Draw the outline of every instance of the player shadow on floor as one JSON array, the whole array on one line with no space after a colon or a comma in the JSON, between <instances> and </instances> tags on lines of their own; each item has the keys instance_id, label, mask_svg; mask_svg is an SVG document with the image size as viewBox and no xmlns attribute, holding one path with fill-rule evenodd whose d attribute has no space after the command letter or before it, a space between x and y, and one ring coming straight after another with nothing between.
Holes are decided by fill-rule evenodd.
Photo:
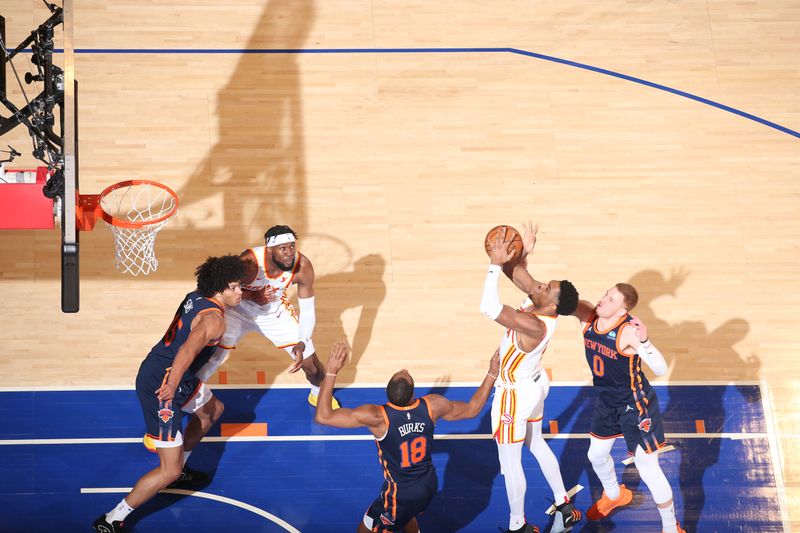
<instances>
[{"instance_id":1,"label":"player shadow on floor","mask_svg":"<svg viewBox=\"0 0 800 533\"><path fill-rule=\"evenodd\" d=\"M320 278L315 285L317 308L317 325L314 336L318 354L323 363L327 360L327 353L334 342L348 338L342 318L346 311L360 308L358 321L350 343L351 347L350 360L340 373L343 382L355 382L360 360L369 345L379 310L386 296L386 285L383 279L386 267L386 260L378 254L370 254L362 257L354 262L352 270L329 274Z\"/></svg>"},{"instance_id":2,"label":"player shadow on floor","mask_svg":"<svg viewBox=\"0 0 800 533\"><path fill-rule=\"evenodd\" d=\"M437 493L426 511L418 519L421 531L453 532L462 530L469 531L469 525L489 506L494 479L500 475L500 470L496 446L491 438L471 440L447 440L437 439L434 443L433 454L447 454L447 460L444 471L439 474L442 482ZM475 420L477 426L467 431L459 432L448 432L445 427L441 428L442 433L455 434L491 434L491 411L487 408L485 414L480 418ZM498 516L498 526L503 520L505 516ZM438 395L443 393L435 391Z\"/></svg>"},{"instance_id":3,"label":"player shadow on floor","mask_svg":"<svg viewBox=\"0 0 800 533\"><path fill-rule=\"evenodd\" d=\"M235 253L261 239L266 229L276 224L287 224L302 235L308 231L307 177L301 66L301 55L293 53L247 53L239 55L225 85L208 97L210 110L204 107L196 112L209 115L210 132L186 131L186 145L211 140L208 151L183 186L176 190L181 205L177 218L158 237L158 249L182 251L171 255L160 254L159 278L183 279L188 265L195 265L208 255ZM244 47L248 50L279 49L286 50L303 49L315 23L317 8L314 2L294 2L290 0L269 0L259 17L252 22L253 30ZM201 239L204 246L184 247L181 243Z\"/></svg>"},{"instance_id":4,"label":"player shadow on floor","mask_svg":"<svg viewBox=\"0 0 800 533\"><path fill-rule=\"evenodd\" d=\"M643 320L656 339L670 369L669 376L670 381L755 381L759 379L761 360L753 353L744 359L733 346L746 338L750 328L749 323L741 318L732 318L711 331L702 321L688 321L671 324L657 317L652 307L654 300L665 295L677 297L677 290L689 274L686 270L673 271L668 279L656 270L644 270L632 276L629 282L639 290L640 301L633 313ZM682 493L683 507L676 510L684 529L689 533L697 531L705 503L705 489L703 482L705 472L719 461L721 439L709 439L701 446L689 445L682 449L679 476L678 480L668 477L673 489L678 488ZM703 395L703 414L706 431L711 433L722 432L727 415L724 404L725 386L710 387ZM678 394L670 397L664 409L665 433L695 431L695 422L682 415L686 410L685 401ZM751 386L735 386L748 404L761 401L759 388Z\"/></svg>"}]
</instances>

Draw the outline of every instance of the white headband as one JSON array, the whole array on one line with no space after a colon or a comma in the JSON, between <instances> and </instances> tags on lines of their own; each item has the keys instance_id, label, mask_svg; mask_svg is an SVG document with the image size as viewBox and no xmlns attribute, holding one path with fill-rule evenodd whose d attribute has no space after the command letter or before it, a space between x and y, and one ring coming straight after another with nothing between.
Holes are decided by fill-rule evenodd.
<instances>
[{"instance_id":1,"label":"white headband","mask_svg":"<svg viewBox=\"0 0 800 533\"><path fill-rule=\"evenodd\" d=\"M266 243L267 247L272 247L291 242L295 242L295 238L293 234L289 233L286 233L273 236L268 239Z\"/></svg>"}]
</instances>

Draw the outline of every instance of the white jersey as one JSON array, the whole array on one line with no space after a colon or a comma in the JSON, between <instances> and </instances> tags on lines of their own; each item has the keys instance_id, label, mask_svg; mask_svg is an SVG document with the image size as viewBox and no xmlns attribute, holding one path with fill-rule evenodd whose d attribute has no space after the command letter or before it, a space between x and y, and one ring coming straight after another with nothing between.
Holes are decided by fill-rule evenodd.
<instances>
[{"instance_id":1,"label":"white jersey","mask_svg":"<svg viewBox=\"0 0 800 533\"><path fill-rule=\"evenodd\" d=\"M545 335L541 342L529 352L522 350L518 344L519 333L511 329L507 329L502 338L499 349L501 366L499 380L507 384L512 384L520 380L533 378L536 373L541 370L541 363L542 357L555 330L557 317L531 313L544 323L546 330ZM530 306L530 301L526 300L522 307Z\"/></svg>"},{"instance_id":2,"label":"white jersey","mask_svg":"<svg viewBox=\"0 0 800 533\"><path fill-rule=\"evenodd\" d=\"M261 290L266 287L266 294L270 299L268 303L262 306L258 306L260 313L273 314L280 310L281 304L285 304L291 308L286 295L286 290L291 284L299 268L300 262L300 258L298 253L292 271L281 271L280 274L274 277L270 277L267 272L267 246L261 246L248 249L255 257L258 267L257 275L251 283L242 286L242 290ZM252 302L246 301L241 302L251 304Z\"/></svg>"}]
</instances>

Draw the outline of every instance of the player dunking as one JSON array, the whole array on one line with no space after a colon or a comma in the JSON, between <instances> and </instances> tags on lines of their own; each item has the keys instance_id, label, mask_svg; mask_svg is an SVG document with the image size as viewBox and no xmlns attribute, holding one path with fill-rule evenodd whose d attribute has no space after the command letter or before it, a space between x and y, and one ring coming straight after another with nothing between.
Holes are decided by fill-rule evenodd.
<instances>
[{"instance_id":1,"label":"player dunking","mask_svg":"<svg viewBox=\"0 0 800 533\"><path fill-rule=\"evenodd\" d=\"M526 523L524 512L524 499L527 485L521 462L522 443L533 453L553 493L556 515L552 531L569 531L582 517L570 501L562 479L557 459L542 436L542 425L544 402L549 390L549 379L541 364L542 356L555 330L557 315L568 315L574 313L578 300L578 294L574 286L567 280L541 283L529 278L526 292L529 296L519 311L499 303L498 280L501 269L511 259L504 229L496 238L489 251L491 262L486 278L480 308L483 313L506 328L500 344L501 369L492 406L492 425L510 508L509 532L530 532L534 528ZM520 262L525 261L535 242L535 232L526 230ZM508 274L513 268L509 265Z\"/></svg>"},{"instance_id":2,"label":"player dunking","mask_svg":"<svg viewBox=\"0 0 800 533\"><path fill-rule=\"evenodd\" d=\"M655 390L650 385L641 368L642 360L659 376L666 374L667 365L662 355L649 339L646 325L629 313L638 303L638 293L634 287L625 283L618 283L606 292L595 306L581 299L575 314L582 323L586 358L593 374L593 384L598 394L592 422L588 457L604 488L603 496L586 512L589 520L598 520L606 517L615 509L629 504L633 497L632 492L618 482L610 452L616 437L623 436L640 476L649 489L660 513L664 533L684 533L677 522L674 508L672 490L659 464L657 451L665 442L662 418Z\"/></svg>"},{"instance_id":3,"label":"player dunking","mask_svg":"<svg viewBox=\"0 0 800 533\"><path fill-rule=\"evenodd\" d=\"M353 409L342 408L335 411L330 408L330 401L337 373L344 365L348 351L345 343L336 343L331 349L326 376L322 386L315 420L321 424L343 428L366 427L376 439L379 461L383 469L385 480L379 496L369 507L357 529L358 533L396 531L416 533L420 530L415 516L425 510L437 491L438 481L431 457L434 429L437 420L459 420L473 418L480 413L490 393L499 369L498 353L492 357L487 375L469 402L451 401L440 395L432 394L414 400L414 382L407 370L402 370L393 375L386 388L388 403L383 405L365 404Z\"/></svg>"},{"instance_id":4,"label":"player dunking","mask_svg":"<svg viewBox=\"0 0 800 533\"><path fill-rule=\"evenodd\" d=\"M311 386L308 402L315 407L319 390L325 371L315 352L311 337L316 323L314 291L314 271L311 261L304 255L296 251L297 235L289 226L278 225L270 228L265 234L265 246L247 249L240 255L245 267L245 273L242 279L243 299L242 304L226 313L227 328L217 350L198 375L206 381L222 365L241 337L247 332L257 330L277 347L285 350L295 361L290 368L291 373L303 370ZM299 317L286 295L287 287L296 283L299 308ZM334 408L338 408L338 402L332 398Z\"/></svg>"},{"instance_id":5,"label":"player dunking","mask_svg":"<svg viewBox=\"0 0 800 533\"><path fill-rule=\"evenodd\" d=\"M229 255L221 257L210 257L196 269L197 289L183 297L172 322L163 337L152 349L141 365L136 378L136 389L143 411L147 431L144 442L148 448L158 453L161 465L142 476L130 492L114 509L98 518L93 525L95 531L102 533L118 533L126 530L123 523L129 514L179 478L188 455L222 414L224 407L195 373L208 359L225 331L224 313L226 309L240 303L242 295L240 285L243 269L241 260L237 256ZM183 435L181 424L183 414L193 415Z\"/></svg>"}]
</instances>

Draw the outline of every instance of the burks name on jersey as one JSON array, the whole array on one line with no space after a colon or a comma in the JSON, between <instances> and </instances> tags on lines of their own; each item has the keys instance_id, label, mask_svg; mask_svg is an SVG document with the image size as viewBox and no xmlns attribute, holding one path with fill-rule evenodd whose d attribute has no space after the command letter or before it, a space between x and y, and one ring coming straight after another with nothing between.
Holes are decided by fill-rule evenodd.
<instances>
[{"instance_id":1,"label":"burks name on jersey","mask_svg":"<svg viewBox=\"0 0 800 533\"><path fill-rule=\"evenodd\" d=\"M410 433L420 433L424 432L425 428L425 422L411 422L398 426L398 430L401 436L404 436Z\"/></svg>"}]
</instances>

